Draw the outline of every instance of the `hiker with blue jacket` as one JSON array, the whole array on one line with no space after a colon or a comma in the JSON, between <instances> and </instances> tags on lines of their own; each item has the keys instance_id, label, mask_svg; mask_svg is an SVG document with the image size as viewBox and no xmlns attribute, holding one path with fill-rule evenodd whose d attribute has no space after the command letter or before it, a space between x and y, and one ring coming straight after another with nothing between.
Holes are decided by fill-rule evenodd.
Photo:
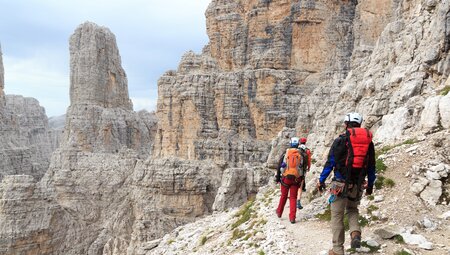
<instances>
[{"instance_id":1,"label":"hiker with blue jacket","mask_svg":"<svg viewBox=\"0 0 450 255\"><path fill-rule=\"evenodd\" d=\"M374 182L376 177L375 172L375 152L374 145L372 141L372 133L367 129L361 127L363 119L359 113L350 113L345 116L344 123L346 128L346 132L335 139L330 149L327 161L321 174L317 185L319 190L323 191L325 187L325 181L333 170L334 176L330 185L331 220L332 238L333 248L329 251L329 255L339 255L344 254L344 243L345 239L344 226L344 213L346 212L348 218L350 230L351 244L352 249L361 247L361 229L358 223L359 214L358 207L364 188L367 195L372 194ZM368 179L366 182L366 175Z\"/></svg>"}]
</instances>

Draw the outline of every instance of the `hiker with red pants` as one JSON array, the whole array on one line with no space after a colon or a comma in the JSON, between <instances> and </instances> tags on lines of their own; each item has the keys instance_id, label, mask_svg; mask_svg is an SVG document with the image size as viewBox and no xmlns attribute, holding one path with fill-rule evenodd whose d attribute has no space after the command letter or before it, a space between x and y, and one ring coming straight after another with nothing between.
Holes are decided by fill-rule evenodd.
<instances>
[{"instance_id":1,"label":"hiker with red pants","mask_svg":"<svg viewBox=\"0 0 450 255\"><path fill-rule=\"evenodd\" d=\"M282 161L278 169L276 179L277 183L280 183L281 191L281 195L278 207L276 211L278 217L281 218L289 193L289 199L290 201L289 206L290 210L289 217L290 222L294 224L296 217L296 204L297 192L300 186L301 180L300 172L300 168L302 163L302 158L300 152L298 148L299 142L299 138L293 137L290 141L290 148L287 149Z\"/></svg>"},{"instance_id":2,"label":"hiker with red pants","mask_svg":"<svg viewBox=\"0 0 450 255\"><path fill-rule=\"evenodd\" d=\"M312 155L310 149L306 147L306 145L307 139L303 137L301 138L300 139L300 143L299 147L298 147L302 156L303 161L302 164L300 175L302 178L298 192L297 199L297 203L296 205L297 209L303 209L303 205L302 207L301 202L302 193L307 190L306 189L306 173L310 171L311 165Z\"/></svg>"},{"instance_id":3,"label":"hiker with red pants","mask_svg":"<svg viewBox=\"0 0 450 255\"><path fill-rule=\"evenodd\" d=\"M335 139L329 153L327 161L321 174L317 186L321 192L325 187L325 181L331 172L334 171L334 176L330 185L330 191L331 195L329 199L331 206L331 218L332 240L333 248L329 251L329 255L339 255L344 254L344 243L345 239L344 222L344 213L347 214L350 228L351 248L359 248L361 245L361 229L358 223L359 214L358 207L364 188L366 191L366 196L372 194L374 182L376 178L375 171L375 152L374 145L372 141L372 133L367 129L360 127L363 120L361 115L357 113L350 113L345 116L344 121L346 132ZM368 181L365 180L367 175Z\"/></svg>"}]
</instances>

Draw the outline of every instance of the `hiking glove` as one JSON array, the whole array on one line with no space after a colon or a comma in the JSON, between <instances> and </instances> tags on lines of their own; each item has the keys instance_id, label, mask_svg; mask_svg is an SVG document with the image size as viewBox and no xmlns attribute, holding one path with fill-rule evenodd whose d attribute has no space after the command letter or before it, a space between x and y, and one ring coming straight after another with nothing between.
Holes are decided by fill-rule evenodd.
<instances>
[{"instance_id":1,"label":"hiking glove","mask_svg":"<svg viewBox=\"0 0 450 255\"><path fill-rule=\"evenodd\" d=\"M373 192L373 186L370 186L366 188L366 195L371 195Z\"/></svg>"},{"instance_id":2,"label":"hiking glove","mask_svg":"<svg viewBox=\"0 0 450 255\"><path fill-rule=\"evenodd\" d=\"M281 177L277 175L276 177L275 175L275 181L276 183L280 183L281 181Z\"/></svg>"},{"instance_id":3,"label":"hiking glove","mask_svg":"<svg viewBox=\"0 0 450 255\"><path fill-rule=\"evenodd\" d=\"M320 181L317 185L318 190L321 192L323 192L326 188L325 183L321 182Z\"/></svg>"}]
</instances>

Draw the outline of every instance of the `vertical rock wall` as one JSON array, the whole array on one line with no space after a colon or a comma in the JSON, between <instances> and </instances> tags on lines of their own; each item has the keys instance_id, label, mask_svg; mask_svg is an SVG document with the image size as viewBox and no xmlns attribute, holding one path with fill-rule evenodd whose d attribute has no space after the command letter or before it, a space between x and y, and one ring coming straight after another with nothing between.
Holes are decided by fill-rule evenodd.
<instances>
[{"instance_id":1,"label":"vertical rock wall","mask_svg":"<svg viewBox=\"0 0 450 255\"><path fill-rule=\"evenodd\" d=\"M385 143L395 143L401 139L442 131L449 126L448 96L438 95L449 82L448 26L450 1L411 0L353 1L289 0L257 1L231 1L213 0L207 11L208 34L211 40L200 55L189 52L183 58L177 70L165 73L158 82L159 94L157 112L158 124L154 150L150 152L153 126L146 124L142 117L131 111L124 74L113 35L106 29L87 22L78 28L71 40L71 101L62 146L53 156L50 169L40 183L32 184L27 177L7 177L0 186L0 238L0 251L6 254L36 252L36 247L46 247L43 254L144 254L151 241L177 226L211 211L216 195L215 208L220 210L242 202L258 186L242 181L237 187L232 180L246 171L246 179L253 179L261 173L254 166L267 161L272 167L287 138L295 133L308 136L310 146L320 161L333 137L342 130L342 115L348 111L359 111L366 117L365 125L376 131L376 140ZM269 157L270 141L277 135L272 152ZM15 205L3 201L21 201ZM154 157L143 161L151 152ZM20 213L22 221L15 220Z\"/></svg>"},{"instance_id":2,"label":"vertical rock wall","mask_svg":"<svg viewBox=\"0 0 450 255\"><path fill-rule=\"evenodd\" d=\"M50 141L48 123L44 108L40 106L36 99L13 95L6 95L6 104L4 109L3 122L0 128L1 132L0 140L2 144L0 151L0 181L5 175L23 174L30 175L34 177L36 181L40 179L47 170L50 163L50 155L55 150Z\"/></svg>"},{"instance_id":3,"label":"vertical rock wall","mask_svg":"<svg viewBox=\"0 0 450 255\"><path fill-rule=\"evenodd\" d=\"M100 28L94 23L87 22L78 27L70 39L70 58L71 70L70 77L71 81L70 92L71 105L94 105L109 108L122 108L128 110L132 110L132 103L128 96L128 87L126 75L121 65L121 60L117 46L115 36L106 28Z\"/></svg>"},{"instance_id":4,"label":"vertical rock wall","mask_svg":"<svg viewBox=\"0 0 450 255\"><path fill-rule=\"evenodd\" d=\"M184 56L177 71L171 71L162 76L158 84L158 113L159 123L154 155L160 157L173 155L188 159L210 159L216 162L225 162L230 166L241 166L245 163L261 163L267 160L271 139L285 127L295 127L298 119L299 108L300 101L307 97L319 82L328 81L334 77L344 77L349 71L354 42L353 23L355 16L356 1L240 1L222 1L218 0L211 3L206 13L207 19L207 30L211 41L200 56L190 52Z\"/></svg>"},{"instance_id":5,"label":"vertical rock wall","mask_svg":"<svg viewBox=\"0 0 450 255\"><path fill-rule=\"evenodd\" d=\"M64 145L87 152L109 152L116 153L123 148L130 148L138 151L140 156L146 157L151 153L152 141L151 127L144 122L137 113L132 111L132 105L128 95L128 86L125 72L121 66L121 60L114 36L108 29L89 22L86 22L78 27L70 38L71 74L71 81L70 92L71 104L67 112Z\"/></svg>"}]
</instances>

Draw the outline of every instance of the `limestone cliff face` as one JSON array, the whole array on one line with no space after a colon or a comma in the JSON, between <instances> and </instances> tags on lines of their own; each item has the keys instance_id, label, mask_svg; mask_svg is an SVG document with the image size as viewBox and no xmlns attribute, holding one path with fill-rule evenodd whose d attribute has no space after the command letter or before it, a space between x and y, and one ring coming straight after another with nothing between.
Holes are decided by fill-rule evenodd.
<instances>
[{"instance_id":1,"label":"limestone cliff face","mask_svg":"<svg viewBox=\"0 0 450 255\"><path fill-rule=\"evenodd\" d=\"M302 103L308 105L309 111L300 115L297 125L297 130L307 129L312 130L310 141L316 144L318 150L325 153L322 149L331 143L330 138L342 130L342 117L345 112L352 111L359 111L366 117L365 126L371 128L375 133L376 141L391 144L400 142L409 138L421 136L431 132L438 132L448 128L448 111L445 106L449 104L449 97L440 95L442 89L448 85L447 79L449 75L448 62L449 57L447 44L448 38L446 21L450 3L446 1L437 2L433 1L393 1L386 6L394 7L390 13L388 8L381 17L390 17L391 22L387 23L376 41L365 39L369 38L363 17L372 16L365 9L367 5L363 0L356 12L362 21L358 21L355 31L359 31L358 42L355 46L354 55L351 63L352 69L346 78L330 84L320 84L309 98ZM323 94L325 90L330 103L323 104Z\"/></svg>"},{"instance_id":2,"label":"limestone cliff face","mask_svg":"<svg viewBox=\"0 0 450 255\"><path fill-rule=\"evenodd\" d=\"M50 137L47 117L43 108L36 99L15 95L4 95L4 70L2 58L2 52L0 46L0 145L0 181L7 175L23 174L33 176L37 181L41 178L47 170L50 162L50 155L55 150L57 145L50 142Z\"/></svg>"},{"instance_id":3,"label":"limestone cliff face","mask_svg":"<svg viewBox=\"0 0 450 255\"><path fill-rule=\"evenodd\" d=\"M310 113L316 106L310 103L305 104L314 88L325 85L311 97L323 102L334 86L338 88L351 69L352 57L356 45L373 46L382 30L392 15L393 4L380 5L354 1L225 1L216 0L210 4L206 13L208 34L211 41L200 56L189 52L184 56L177 71L168 72L159 80L158 111L159 124L154 154L158 157L172 155L193 159L210 159L227 162L232 166L239 166L247 162L266 162L268 155L267 150L271 140L285 127L298 127L298 132L304 134L311 133L311 125L296 125L314 119ZM376 24L375 30L369 26L372 22Z\"/></svg>"},{"instance_id":4,"label":"limestone cliff face","mask_svg":"<svg viewBox=\"0 0 450 255\"><path fill-rule=\"evenodd\" d=\"M59 148L64 135L64 131L66 118L66 115L60 115L62 116L50 117L48 120L48 124L50 129L49 133L50 143L51 143L53 148Z\"/></svg>"},{"instance_id":5,"label":"limestone cliff face","mask_svg":"<svg viewBox=\"0 0 450 255\"><path fill-rule=\"evenodd\" d=\"M226 71L247 68L256 69L265 68L285 70L289 69L304 70L310 72L320 72L326 69L335 71L342 70L348 71L353 44L352 26L355 15L356 1L288 1L284 0L266 1L228 1L218 0L211 3L206 13L207 19L207 30L210 38L211 54L218 62L220 67Z\"/></svg>"},{"instance_id":6,"label":"limestone cliff face","mask_svg":"<svg viewBox=\"0 0 450 255\"><path fill-rule=\"evenodd\" d=\"M78 27L70 39L71 86L70 88L71 104L68 110L64 137L65 146L71 146L87 152L117 152L123 148L132 148L139 152L144 158L150 154L152 143L151 129L140 117L137 113L132 112L132 105L128 95L128 86L125 72L121 66L121 61L114 36L108 29L89 22L86 22Z\"/></svg>"},{"instance_id":7,"label":"limestone cliff face","mask_svg":"<svg viewBox=\"0 0 450 255\"><path fill-rule=\"evenodd\" d=\"M50 140L48 123L44 108L40 106L36 99L13 95L7 95L0 128L1 133L0 137L0 141L2 145L0 149L0 180L7 175L21 174L32 175L37 181L41 178L47 170L50 163L50 155L56 148L51 144Z\"/></svg>"},{"instance_id":8,"label":"limestone cliff face","mask_svg":"<svg viewBox=\"0 0 450 255\"><path fill-rule=\"evenodd\" d=\"M126 75L121 65L121 60L114 35L106 27L100 28L94 23L87 22L78 27L70 39L71 86L70 89L71 105L91 104L107 108L122 108L128 110L132 110L132 103L128 96L128 88Z\"/></svg>"},{"instance_id":9,"label":"limestone cliff face","mask_svg":"<svg viewBox=\"0 0 450 255\"><path fill-rule=\"evenodd\" d=\"M33 183L28 176L7 176L0 185L0 238L5 241L0 243L0 254L136 254L136 250L144 243L152 240L175 228L211 211L223 170L212 162L184 161L177 159L141 159L149 156L157 120L153 114L143 111L136 113L117 102L129 102L128 98L113 97L114 91L103 90L104 95L84 101L85 95L76 87L86 85L75 83L76 79L72 79L72 101L67 113L64 135L59 149L53 154L49 170L39 183ZM72 38L77 37L83 38L79 44L81 48L72 48L71 56L76 56L76 61L71 60L71 72L76 72L78 66L86 66L85 60L90 60L91 51L83 49L97 46L96 41L89 38L113 38L109 30L87 22L79 27ZM91 73L78 74L88 80L93 80L88 76L105 77L99 72L110 72L106 69L99 68ZM108 59L120 57L116 56L105 56L97 65L102 66L109 63ZM104 82L90 84L101 89ZM114 55L118 50L105 50ZM18 203L6 203L13 198ZM117 47L114 43L107 47ZM16 220L18 214L22 220Z\"/></svg>"},{"instance_id":10,"label":"limestone cliff face","mask_svg":"<svg viewBox=\"0 0 450 255\"><path fill-rule=\"evenodd\" d=\"M79 27L71 40L71 101L61 148L52 157L50 169L40 183L33 184L28 177L7 177L0 186L0 239L0 252L7 254L36 253L42 247L42 254L142 254L151 253L153 239L176 227L212 211L238 205L267 181L266 168L257 165L267 162L269 167L273 167L288 138L294 135L307 135L317 161L321 160L332 140L342 129L342 116L347 111L359 111L366 117L365 125L373 130L377 141L388 144L433 133L438 137L446 134L450 125L449 95L439 95L445 86L450 86L448 13L450 9L450 1L419 0L345 1L308 0L304 1L275 0L269 1L231 1L213 0L207 11L207 23L210 42L199 55L189 52L182 58L178 70L165 73L158 82L157 133L153 139L154 125L149 125L147 119L131 111L125 77L113 36L107 29L88 23ZM450 160L444 152L441 161ZM150 146L154 140L154 151Z\"/></svg>"}]
</instances>

